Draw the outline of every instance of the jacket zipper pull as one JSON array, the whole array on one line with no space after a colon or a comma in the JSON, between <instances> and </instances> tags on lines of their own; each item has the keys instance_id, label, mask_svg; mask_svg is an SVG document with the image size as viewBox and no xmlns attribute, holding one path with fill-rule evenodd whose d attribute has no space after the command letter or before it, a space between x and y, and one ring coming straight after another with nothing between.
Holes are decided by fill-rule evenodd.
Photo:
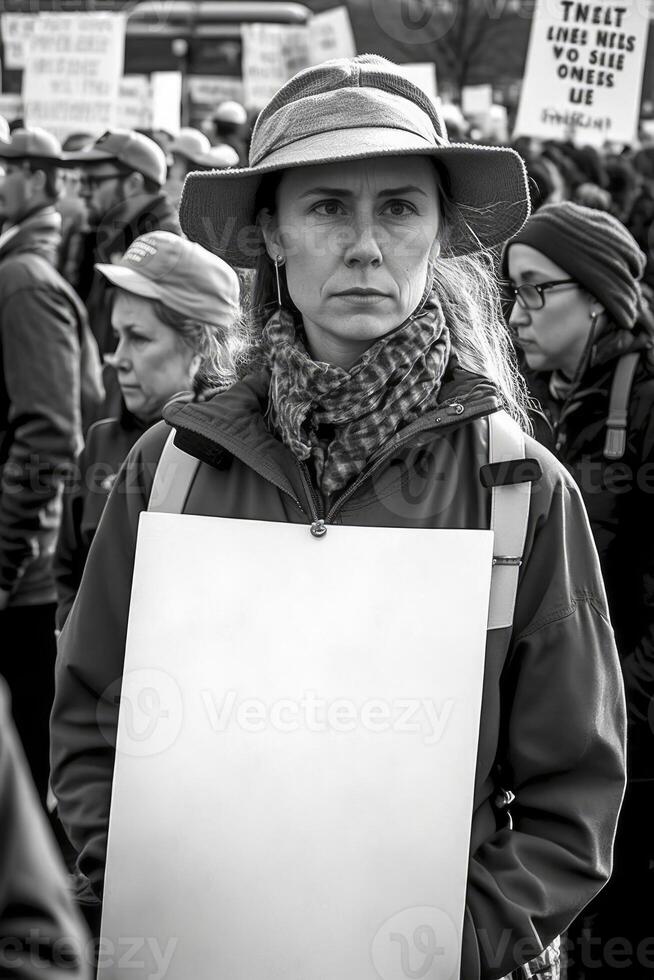
<instances>
[{"instance_id":1,"label":"jacket zipper pull","mask_svg":"<svg viewBox=\"0 0 654 980\"><path fill-rule=\"evenodd\" d=\"M310 528L311 534L316 538L320 538L324 536L327 532L327 528L323 519L318 519L313 521Z\"/></svg>"}]
</instances>

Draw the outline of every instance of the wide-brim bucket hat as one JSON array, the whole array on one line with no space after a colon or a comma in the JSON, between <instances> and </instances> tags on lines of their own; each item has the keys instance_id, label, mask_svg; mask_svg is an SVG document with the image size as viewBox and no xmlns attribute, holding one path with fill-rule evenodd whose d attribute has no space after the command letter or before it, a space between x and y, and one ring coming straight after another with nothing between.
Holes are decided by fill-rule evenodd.
<instances>
[{"instance_id":1,"label":"wide-brim bucket hat","mask_svg":"<svg viewBox=\"0 0 654 980\"><path fill-rule=\"evenodd\" d=\"M431 155L445 172L448 195L457 206L455 224L448 235L448 251L457 256L500 245L518 232L530 214L526 169L520 156L510 148L449 142L442 117L426 93L403 76L396 65L377 55L362 55L355 58L330 61L302 71L283 86L261 112L253 130L248 167L189 173L185 181L180 208L180 222L186 235L237 267L252 267L263 250L263 239L256 223L256 197L264 175L291 168L384 156Z\"/></svg>"}]
</instances>

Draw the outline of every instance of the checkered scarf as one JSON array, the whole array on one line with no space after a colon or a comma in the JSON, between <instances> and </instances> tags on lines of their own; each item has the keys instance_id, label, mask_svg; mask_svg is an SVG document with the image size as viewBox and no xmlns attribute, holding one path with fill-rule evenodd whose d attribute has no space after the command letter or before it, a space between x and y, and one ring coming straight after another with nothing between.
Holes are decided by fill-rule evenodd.
<instances>
[{"instance_id":1,"label":"checkered scarf","mask_svg":"<svg viewBox=\"0 0 654 980\"><path fill-rule=\"evenodd\" d=\"M273 315L264 328L263 339L271 370L268 416L269 423L299 461L313 460L319 488L327 497L343 488L363 470L371 455L402 427L435 405L450 351L449 332L437 297L432 290L414 315L398 328L374 343L349 370L312 359L303 343L291 314L282 308ZM329 425L328 440L318 429Z\"/></svg>"}]
</instances>

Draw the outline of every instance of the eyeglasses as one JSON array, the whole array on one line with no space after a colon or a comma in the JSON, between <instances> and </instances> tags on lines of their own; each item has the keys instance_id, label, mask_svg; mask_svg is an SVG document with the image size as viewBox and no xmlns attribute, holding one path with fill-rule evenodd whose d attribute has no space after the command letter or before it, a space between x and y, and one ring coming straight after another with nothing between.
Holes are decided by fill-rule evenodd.
<instances>
[{"instance_id":1,"label":"eyeglasses","mask_svg":"<svg viewBox=\"0 0 654 980\"><path fill-rule=\"evenodd\" d=\"M89 189L87 190L93 191L99 188L104 182L111 180L120 179L123 175L119 172L113 172L115 173L100 175L82 175L79 180L79 184L80 188Z\"/></svg>"},{"instance_id":2,"label":"eyeglasses","mask_svg":"<svg viewBox=\"0 0 654 980\"><path fill-rule=\"evenodd\" d=\"M546 298L545 293L547 290L564 285L578 285L575 279L564 279L536 284L526 283L522 283L516 286L508 284L509 293L513 294L513 298L523 310L535 310L542 309L545 305Z\"/></svg>"}]
</instances>

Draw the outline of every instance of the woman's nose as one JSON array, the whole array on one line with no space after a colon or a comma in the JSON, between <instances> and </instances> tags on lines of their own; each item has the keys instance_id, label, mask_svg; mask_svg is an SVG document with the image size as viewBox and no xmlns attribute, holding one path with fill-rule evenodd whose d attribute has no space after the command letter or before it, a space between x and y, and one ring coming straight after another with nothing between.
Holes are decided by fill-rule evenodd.
<instances>
[{"instance_id":1,"label":"woman's nose","mask_svg":"<svg viewBox=\"0 0 654 980\"><path fill-rule=\"evenodd\" d=\"M531 322L529 311L522 308L516 300L512 307L509 319L509 326L516 331L521 327L527 327Z\"/></svg>"},{"instance_id":2,"label":"woman's nose","mask_svg":"<svg viewBox=\"0 0 654 980\"><path fill-rule=\"evenodd\" d=\"M351 227L351 233L344 252L344 260L347 265L357 264L379 266L383 261L379 230L371 219L354 221Z\"/></svg>"},{"instance_id":3,"label":"woman's nose","mask_svg":"<svg viewBox=\"0 0 654 980\"><path fill-rule=\"evenodd\" d=\"M113 353L108 353L104 355L104 362L116 370L128 371L130 369L131 365L123 344L121 340Z\"/></svg>"}]
</instances>

